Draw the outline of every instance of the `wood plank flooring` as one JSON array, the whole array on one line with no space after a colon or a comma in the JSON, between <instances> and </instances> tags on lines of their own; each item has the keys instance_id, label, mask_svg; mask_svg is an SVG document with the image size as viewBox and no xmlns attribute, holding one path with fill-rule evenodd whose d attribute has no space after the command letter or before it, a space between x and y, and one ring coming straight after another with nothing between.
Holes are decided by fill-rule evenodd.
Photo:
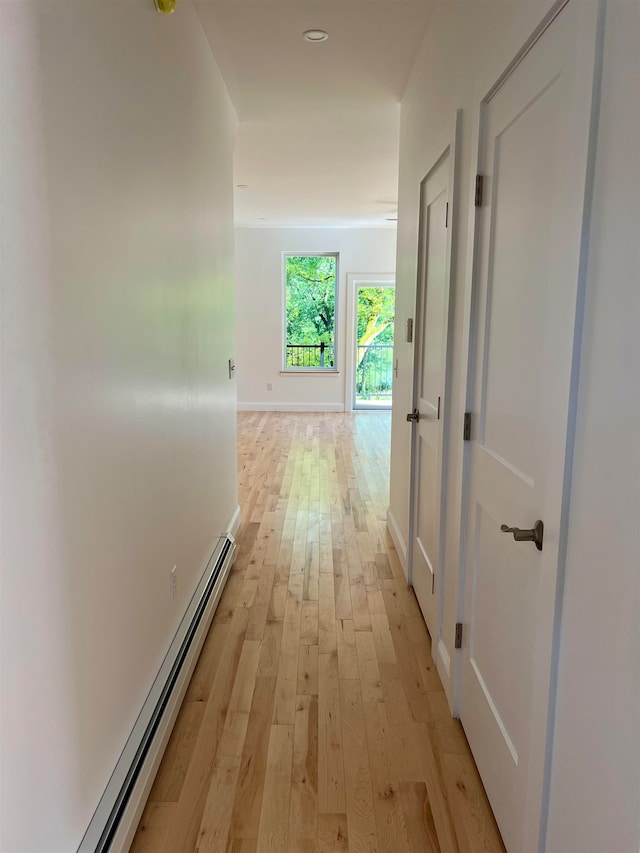
<instances>
[{"instance_id":1,"label":"wood plank flooring","mask_svg":"<svg viewBox=\"0 0 640 853\"><path fill-rule=\"evenodd\" d=\"M386 528L389 474L390 417L387 413L337 414L240 413L239 418L239 494L243 520L236 559L134 839L133 853L460 853L505 850L459 722L452 719L430 652L430 639L412 590L408 588Z\"/></svg>"}]
</instances>

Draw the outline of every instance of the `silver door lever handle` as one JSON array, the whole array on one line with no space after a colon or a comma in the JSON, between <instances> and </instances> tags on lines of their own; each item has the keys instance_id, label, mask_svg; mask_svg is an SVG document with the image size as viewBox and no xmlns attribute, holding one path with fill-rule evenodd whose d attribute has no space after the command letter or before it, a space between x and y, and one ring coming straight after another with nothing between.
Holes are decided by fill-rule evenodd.
<instances>
[{"instance_id":1,"label":"silver door lever handle","mask_svg":"<svg viewBox=\"0 0 640 853\"><path fill-rule=\"evenodd\" d=\"M537 520L532 529L521 529L517 527L510 527L504 524L501 525L500 530L505 533L512 533L514 540L519 541L531 541L535 543L537 549L541 552L543 545L543 540L544 526L542 520Z\"/></svg>"},{"instance_id":2,"label":"silver door lever handle","mask_svg":"<svg viewBox=\"0 0 640 853\"><path fill-rule=\"evenodd\" d=\"M407 414L406 418L407 422L419 422L420 418L420 414L418 409L414 409L413 412Z\"/></svg>"}]
</instances>

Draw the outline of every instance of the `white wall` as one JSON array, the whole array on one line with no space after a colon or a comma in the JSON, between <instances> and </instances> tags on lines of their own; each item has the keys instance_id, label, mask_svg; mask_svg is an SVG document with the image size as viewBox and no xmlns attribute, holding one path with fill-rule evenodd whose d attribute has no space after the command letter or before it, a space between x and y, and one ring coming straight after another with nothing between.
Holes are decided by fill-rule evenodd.
<instances>
[{"instance_id":1,"label":"white wall","mask_svg":"<svg viewBox=\"0 0 640 853\"><path fill-rule=\"evenodd\" d=\"M639 745L638 582L640 561L633 540L640 510L638 339L638 249L640 190L638 183L638 4L632 0L611 0L608 4L603 109L597 172L589 290L584 341L584 353L561 645L557 720L552 767L551 808L547 850L557 853L626 853L640 849L638 817L640 752ZM461 442L465 376L463 322L470 281L470 233L473 183L472 146L477 104L543 16L551 3L458 2L437 5L411 76L402 108L396 306L397 327L414 314L418 223L419 183L448 142L455 109L462 109L457 236L453 277L453 339L450 482L447 501L443 639L454 662L453 641L458 602ZM394 386L390 509L401 536L408 537L409 433L404 414L411 408L412 347L398 338L399 377ZM445 687L452 697L453 675Z\"/></svg>"},{"instance_id":2,"label":"white wall","mask_svg":"<svg viewBox=\"0 0 640 853\"><path fill-rule=\"evenodd\" d=\"M234 355L232 161L235 115L190 1L184 0L170 19L157 15L148 0L100 3L43 1L3 3L1 60L2 356L2 592L1 850L69 853L77 847L214 544L236 508L235 385L227 379L227 358ZM169 570L178 565L178 595L169 599Z\"/></svg>"},{"instance_id":3,"label":"white wall","mask_svg":"<svg viewBox=\"0 0 640 853\"><path fill-rule=\"evenodd\" d=\"M244 228L237 228L236 236L237 383L239 407L247 409L312 409L341 411L345 403L346 282L348 273L393 273L395 265L396 229ZM338 373L322 376L282 375L283 307L282 253L306 253L339 252L338 337ZM273 391L267 391L267 383L272 383Z\"/></svg>"}]
</instances>

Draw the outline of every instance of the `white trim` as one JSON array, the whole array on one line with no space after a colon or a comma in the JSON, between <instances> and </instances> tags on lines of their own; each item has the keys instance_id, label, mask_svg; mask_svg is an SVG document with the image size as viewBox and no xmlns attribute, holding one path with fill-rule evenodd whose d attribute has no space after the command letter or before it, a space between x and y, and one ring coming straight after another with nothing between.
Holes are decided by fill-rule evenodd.
<instances>
[{"instance_id":1,"label":"white trim","mask_svg":"<svg viewBox=\"0 0 640 853\"><path fill-rule=\"evenodd\" d=\"M396 519L390 507L387 510L387 527L392 539L398 555L405 577L408 578L407 557L407 546Z\"/></svg>"},{"instance_id":2,"label":"white trim","mask_svg":"<svg viewBox=\"0 0 640 853\"><path fill-rule=\"evenodd\" d=\"M355 345L357 322L356 297L358 285L365 285L391 287L395 288L396 282L395 273L348 273L346 277L346 330L345 343L346 347L345 358L345 411L350 412L355 410L355 390L354 386L355 370Z\"/></svg>"},{"instance_id":3,"label":"white trim","mask_svg":"<svg viewBox=\"0 0 640 853\"><path fill-rule=\"evenodd\" d=\"M461 354L462 374L464 378L459 392L460 410L463 414L473 409L473 367L475 340L476 291L474 285L479 249L477 208L471 204L468 209L466 267L463 291L463 320ZM460 497L460 524L458 532L458 581L456 611L455 617L457 622L464 622L465 592L466 540L468 507L467 494L469 484L470 442L463 442L461 462L458 470L457 491ZM468 183L469 198L474 199L476 175L481 171L480 129L481 125L482 101L474 105L472 117L471 168ZM455 651L452 709L455 716L459 716L462 686L462 649ZM463 425L460 421L457 427L461 430Z\"/></svg>"},{"instance_id":4,"label":"white trim","mask_svg":"<svg viewBox=\"0 0 640 853\"><path fill-rule=\"evenodd\" d=\"M284 229L291 230L306 230L312 228L315 230L336 230L340 231L363 230L389 230L396 231L398 227L394 224L387 224L377 221L361 221L359 224L339 222L335 223L309 222L302 224L298 222L282 222L275 225L264 225L256 223L238 223L233 226L237 229L250 230L254 230L258 229L263 230L280 230Z\"/></svg>"},{"instance_id":5,"label":"white trim","mask_svg":"<svg viewBox=\"0 0 640 853\"><path fill-rule=\"evenodd\" d=\"M344 412L344 404L340 403L301 403L279 402L272 403L262 402L238 402L237 407L237 411L269 411L292 412L335 412L339 413Z\"/></svg>"},{"instance_id":6,"label":"white trim","mask_svg":"<svg viewBox=\"0 0 640 853\"><path fill-rule=\"evenodd\" d=\"M310 368L298 367L288 368L282 367L279 372L281 376L294 375L300 376L301 375L337 375L341 371L334 367L328 367L324 368L320 367L308 367Z\"/></svg>"},{"instance_id":7,"label":"white trim","mask_svg":"<svg viewBox=\"0 0 640 853\"><path fill-rule=\"evenodd\" d=\"M226 531L235 539L241 524L241 510L239 504L235 510L227 526Z\"/></svg>"},{"instance_id":8,"label":"white trim","mask_svg":"<svg viewBox=\"0 0 640 853\"><path fill-rule=\"evenodd\" d=\"M448 692L446 688L449 686L450 670L450 656L442 637L440 637L437 642L435 660L437 669L442 681L445 686L445 692Z\"/></svg>"}]
</instances>

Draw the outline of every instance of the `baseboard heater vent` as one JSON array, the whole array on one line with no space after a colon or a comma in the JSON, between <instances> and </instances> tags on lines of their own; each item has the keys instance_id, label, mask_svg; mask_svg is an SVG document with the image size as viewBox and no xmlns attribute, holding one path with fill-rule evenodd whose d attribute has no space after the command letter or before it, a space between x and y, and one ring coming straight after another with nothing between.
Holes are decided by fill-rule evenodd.
<instances>
[{"instance_id":1,"label":"baseboard heater vent","mask_svg":"<svg viewBox=\"0 0 640 853\"><path fill-rule=\"evenodd\" d=\"M86 832L77 853L117 853L128 850L157 769L233 561L236 545L233 537L225 533L219 540L183 618Z\"/></svg>"}]
</instances>

